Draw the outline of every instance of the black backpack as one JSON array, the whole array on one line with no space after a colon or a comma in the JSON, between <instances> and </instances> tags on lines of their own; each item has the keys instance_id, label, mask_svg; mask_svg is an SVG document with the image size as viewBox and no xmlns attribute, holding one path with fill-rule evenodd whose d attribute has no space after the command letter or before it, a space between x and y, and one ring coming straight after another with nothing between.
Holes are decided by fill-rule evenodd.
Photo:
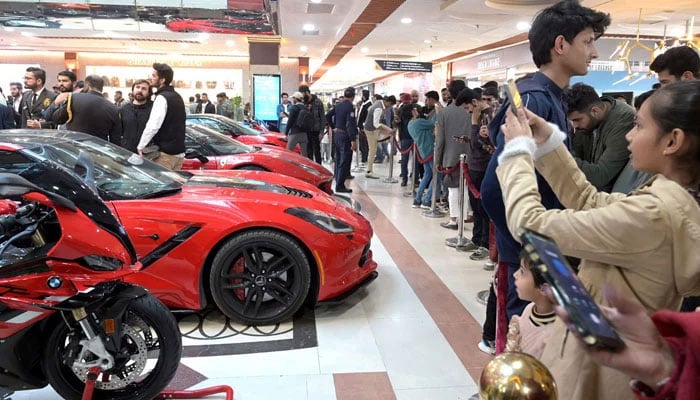
<instances>
[{"instance_id":1,"label":"black backpack","mask_svg":"<svg viewBox=\"0 0 700 400\"><path fill-rule=\"evenodd\" d=\"M301 105L299 108L299 113L296 118L295 125L298 130L307 133L312 131L314 126L313 116L310 111L307 110L305 106Z\"/></svg>"}]
</instances>

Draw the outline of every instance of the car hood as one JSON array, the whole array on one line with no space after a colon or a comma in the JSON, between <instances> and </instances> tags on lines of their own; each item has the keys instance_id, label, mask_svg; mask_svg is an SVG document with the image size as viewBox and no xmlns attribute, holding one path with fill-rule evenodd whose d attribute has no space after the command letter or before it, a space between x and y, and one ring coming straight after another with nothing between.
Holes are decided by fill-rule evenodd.
<instances>
[{"instance_id":1,"label":"car hood","mask_svg":"<svg viewBox=\"0 0 700 400\"><path fill-rule=\"evenodd\" d=\"M332 173L328 169L304 156L294 152L277 148L276 147L260 146L259 148L259 152L282 160L299 164L312 168L322 174L322 176L332 176Z\"/></svg>"},{"instance_id":2,"label":"car hood","mask_svg":"<svg viewBox=\"0 0 700 400\"><path fill-rule=\"evenodd\" d=\"M194 174L185 185L184 190L189 191L196 191L198 187L205 187L209 193L227 195L234 189L244 190L236 196L255 197L260 200L266 199L270 200L290 202L292 198L298 199L300 205L331 211L340 208L348 208L345 204L339 203L336 199L312 185L298 179L276 173L261 171L235 170L208 170L198 171L188 171ZM211 191L212 187L220 189Z\"/></svg>"}]
</instances>

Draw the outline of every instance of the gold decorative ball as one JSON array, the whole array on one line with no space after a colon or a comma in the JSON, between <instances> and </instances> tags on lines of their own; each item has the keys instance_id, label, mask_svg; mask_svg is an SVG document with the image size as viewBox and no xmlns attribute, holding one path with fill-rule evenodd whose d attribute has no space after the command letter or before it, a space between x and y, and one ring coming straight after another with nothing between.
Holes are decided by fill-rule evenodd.
<instances>
[{"instance_id":1,"label":"gold decorative ball","mask_svg":"<svg viewBox=\"0 0 700 400\"><path fill-rule=\"evenodd\" d=\"M553 377L547 368L535 358L525 353L513 352L507 352L497 356L488 363L483 370L479 382L479 394L481 400L557 400L557 389Z\"/></svg>"}]
</instances>

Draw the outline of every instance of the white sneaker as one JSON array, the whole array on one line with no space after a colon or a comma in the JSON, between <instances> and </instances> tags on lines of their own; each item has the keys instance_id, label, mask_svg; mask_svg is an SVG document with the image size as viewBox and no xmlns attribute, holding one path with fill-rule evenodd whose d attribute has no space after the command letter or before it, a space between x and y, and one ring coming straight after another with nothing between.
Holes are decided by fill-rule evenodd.
<instances>
[{"instance_id":1,"label":"white sneaker","mask_svg":"<svg viewBox=\"0 0 700 400\"><path fill-rule=\"evenodd\" d=\"M495 355L495 345L490 344L492 343L487 343L485 340L481 340L478 344L478 346L479 350L483 352L491 355Z\"/></svg>"}]
</instances>

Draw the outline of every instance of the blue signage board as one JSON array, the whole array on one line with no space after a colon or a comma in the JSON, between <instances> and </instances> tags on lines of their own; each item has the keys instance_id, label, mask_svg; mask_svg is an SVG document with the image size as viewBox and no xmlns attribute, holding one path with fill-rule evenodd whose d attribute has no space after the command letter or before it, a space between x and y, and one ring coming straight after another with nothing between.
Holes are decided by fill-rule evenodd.
<instances>
[{"instance_id":1,"label":"blue signage board","mask_svg":"<svg viewBox=\"0 0 700 400\"><path fill-rule=\"evenodd\" d=\"M252 106L255 118L266 121L277 121L278 117L276 112L277 106L280 102L281 86L281 79L280 75L272 74L268 75L258 74L253 74L253 102Z\"/></svg>"}]
</instances>

